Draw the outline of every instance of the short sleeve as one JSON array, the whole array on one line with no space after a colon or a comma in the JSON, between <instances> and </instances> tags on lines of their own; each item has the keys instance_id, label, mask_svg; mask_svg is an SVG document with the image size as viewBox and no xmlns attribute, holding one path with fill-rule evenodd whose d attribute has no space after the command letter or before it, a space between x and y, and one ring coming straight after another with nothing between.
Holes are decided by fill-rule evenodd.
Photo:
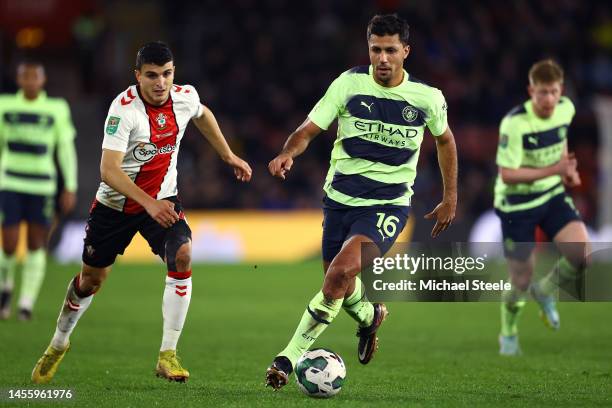
<instances>
[{"instance_id":1,"label":"short sleeve","mask_svg":"<svg viewBox=\"0 0 612 408\"><path fill-rule=\"evenodd\" d=\"M195 118L200 117L203 113L204 108L203 107L199 95L197 91L194 86L189 85L185 85L185 91L188 96L189 106L191 118Z\"/></svg>"},{"instance_id":2,"label":"short sleeve","mask_svg":"<svg viewBox=\"0 0 612 408\"><path fill-rule=\"evenodd\" d=\"M1 150L2 142L3 138L4 138L3 134L4 120L4 114L5 106L4 99L1 94L0 97L0 148Z\"/></svg>"},{"instance_id":3,"label":"short sleeve","mask_svg":"<svg viewBox=\"0 0 612 408\"><path fill-rule=\"evenodd\" d=\"M566 105L566 109L569 119L569 121L571 121L575 115L576 112L575 107L573 103L570 98L564 96L563 99L563 104Z\"/></svg>"},{"instance_id":4,"label":"short sleeve","mask_svg":"<svg viewBox=\"0 0 612 408\"><path fill-rule=\"evenodd\" d=\"M512 120L512 117L507 117L502 120L500 127L499 136L500 137L497 151L496 164L501 167L515 169L520 168L523 154L522 137L519 125L516 120Z\"/></svg>"},{"instance_id":5,"label":"short sleeve","mask_svg":"<svg viewBox=\"0 0 612 408\"><path fill-rule=\"evenodd\" d=\"M447 114L447 104L441 91L435 88L432 97L432 103L429 116L426 121L428 129L429 129L433 136L440 136L448 129Z\"/></svg>"},{"instance_id":6,"label":"short sleeve","mask_svg":"<svg viewBox=\"0 0 612 408\"><path fill-rule=\"evenodd\" d=\"M10 106L14 105L14 97L9 99L9 96L0 94L0 151L2 148L3 140L6 136L3 132L8 131L6 124L7 118L5 115L6 112L10 110Z\"/></svg>"},{"instance_id":7,"label":"short sleeve","mask_svg":"<svg viewBox=\"0 0 612 408\"><path fill-rule=\"evenodd\" d=\"M102 148L111 150L120 151L125 153L127 150L130 133L133 127L132 119L130 110L125 108L120 108L118 99L110 107L105 123L104 132L104 138Z\"/></svg>"},{"instance_id":8,"label":"short sleeve","mask_svg":"<svg viewBox=\"0 0 612 408\"><path fill-rule=\"evenodd\" d=\"M344 108L347 93L346 86L347 75L343 74L332 82L325 94L317 103L313 108L308 115L308 118L316 125L323 130L327 130L331 124L338 116Z\"/></svg>"},{"instance_id":9,"label":"short sleeve","mask_svg":"<svg viewBox=\"0 0 612 408\"><path fill-rule=\"evenodd\" d=\"M60 100L58 103L57 115L55 119L56 119L56 128L58 141L71 141L75 138L76 132L71 118L71 114L70 109L68 103L64 100Z\"/></svg>"}]
</instances>

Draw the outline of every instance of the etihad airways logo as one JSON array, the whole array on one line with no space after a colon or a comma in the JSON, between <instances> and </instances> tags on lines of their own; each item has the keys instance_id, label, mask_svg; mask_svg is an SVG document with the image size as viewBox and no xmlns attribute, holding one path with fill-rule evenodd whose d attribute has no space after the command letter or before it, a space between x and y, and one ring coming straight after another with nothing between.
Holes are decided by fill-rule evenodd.
<instances>
[{"instance_id":1,"label":"etihad airways logo","mask_svg":"<svg viewBox=\"0 0 612 408\"><path fill-rule=\"evenodd\" d=\"M133 156L137 161L142 162L147 162L153 159L157 155L170 154L176 150L176 145L168 144L158 149L154 143L149 143L141 142L134 148L133 152Z\"/></svg>"},{"instance_id":2,"label":"etihad airways logo","mask_svg":"<svg viewBox=\"0 0 612 408\"><path fill-rule=\"evenodd\" d=\"M360 131L370 133L376 133L385 134L389 136L400 136L404 138L413 138L418 135L418 131L413 128L408 128L400 126L395 126L390 124L386 124L381 122L367 122L356 120L354 123L355 128Z\"/></svg>"}]
</instances>

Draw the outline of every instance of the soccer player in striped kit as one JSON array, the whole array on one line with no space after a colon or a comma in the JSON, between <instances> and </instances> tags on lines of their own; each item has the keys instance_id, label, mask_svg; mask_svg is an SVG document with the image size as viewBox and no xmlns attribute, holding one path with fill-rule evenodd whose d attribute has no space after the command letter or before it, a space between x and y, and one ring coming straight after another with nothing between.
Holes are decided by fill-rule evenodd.
<instances>
[{"instance_id":1,"label":"soccer player in striped kit","mask_svg":"<svg viewBox=\"0 0 612 408\"><path fill-rule=\"evenodd\" d=\"M147 240L153 252L166 261L167 273L162 305L163 317L163 335L156 370L157 375L172 381L185 382L189 377L189 372L182 367L176 355L177 345L187 313L192 292L191 271L191 232L177 196L177 161L180 144L186 127L191 120L225 162L233 168L237 179L246 182L250 180L252 172L250 166L231 151L212 112L200 102L197 91L190 85L173 85L175 71L173 54L165 43L153 42L143 46L137 53L135 75L138 83L118 95L111 105L105 125L101 169L101 183L90 211L82 256L83 262L81 272L70 282L54 335L49 346L34 368L31 379L36 383L45 383L51 380L70 345L69 337L79 319L89 306L95 294L108 275L117 255L123 253L137 231Z\"/></svg>"},{"instance_id":2,"label":"soccer player in striped kit","mask_svg":"<svg viewBox=\"0 0 612 408\"><path fill-rule=\"evenodd\" d=\"M504 292L501 307L501 332L499 336L500 355L515 356L522 353L519 343L518 324L520 316L529 295L538 303L543 321L552 330L560 329L560 317L557 309L555 295L559 287L573 286L586 270L590 248L589 239L586 227L566 190L581 184L575 155L568 151L568 130L575 114L575 108L571 100L563 95L564 71L555 61L548 59L536 62L530 69L528 91L530 99L510 111L503 119L500 125L500 137L496 159L499 171L495 187L495 210L501 221L504 246L512 288ZM553 269L539 281L531 282L536 263L535 252L535 236L536 226L540 228L559 250L560 256Z\"/></svg>"},{"instance_id":3,"label":"soccer player in striped kit","mask_svg":"<svg viewBox=\"0 0 612 408\"><path fill-rule=\"evenodd\" d=\"M30 320L45 275L47 242L54 213L54 198L57 188L57 173L53 155L57 153L59 168L64 180L64 187L59 194L59 209L65 215L75 207L77 184L77 161L74 143L75 131L67 102L61 98L48 96L45 91L46 75L43 64L31 59L20 63L17 68L17 83L20 91L12 95L0 95L0 188L2 199L2 244L4 256L0 261L0 320L9 318L15 271L17 267L16 251L20 236L20 222L27 222L27 251L22 267L21 286L18 303L18 319Z\"/></svg>"},{"instance_id":4,"label":"soccer player in striped kit","mask_svg":"<svg viewBox=\"0 0 612 408\"><path fill-rule=\"evenodd\" d=\"M293 165L293 159L304 151L311 140L334 121L338 119L338 134L332 151L329 171L323 188L325 192L322 247L325 278L322 288L309 303L290 342L276 357L266 373L266 384L277 390L285 385L298 360L343 308L358 324L358 359L363 364L367 364L375 353L378 343L376 332L388 313L383 303L372 304L365 298L360 279L362 244L375 244L379 255L386 253L406 224L420 147L426 126L435 138L444 185L443 201L425 218L437 220L432 232L433 238L449 226L455 217L456 199L457 158L454 137L447 123L447 107L442 92L415 79L402 68L410 50L408 24L396 15L379 15L372 18L366 31L371 65L356 67L345 72L333 81L326 93L311 111L303 124L290 135L281 152L269 165L270 174L284 179Z\"/></svg>"}]
</instances>

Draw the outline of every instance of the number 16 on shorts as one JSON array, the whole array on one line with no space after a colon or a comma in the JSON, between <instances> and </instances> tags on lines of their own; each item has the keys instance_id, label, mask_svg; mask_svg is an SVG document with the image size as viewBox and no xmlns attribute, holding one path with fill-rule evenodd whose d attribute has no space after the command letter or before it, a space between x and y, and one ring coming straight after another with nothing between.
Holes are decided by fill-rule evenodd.
<instances>
[{"instance_id":1,"label":"number 16 on shorts","mask_svg":"<svg viewBox=\"0 0 612 408\"><path fill-rule=\"evenodd\" d=\"M376 225L381 236L383 241L387 238L391 239L395 236L400 219L393 215L388 215L382 212L377 212L376 214L378 218L377 224Z\"/></svg>"}]
</instances>

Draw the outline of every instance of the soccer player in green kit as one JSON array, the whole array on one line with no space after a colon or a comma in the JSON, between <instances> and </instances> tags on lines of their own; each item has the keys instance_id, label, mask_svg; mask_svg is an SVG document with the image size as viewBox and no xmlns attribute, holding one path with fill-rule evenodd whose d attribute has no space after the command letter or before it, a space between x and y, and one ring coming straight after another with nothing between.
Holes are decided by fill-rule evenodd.
<instances>
[{"instance_id":1,"label":"soccer player in green kit","mask_svg":"<svg viewBox=\"0 0 612 408\"><path fill-rule=\"evenodd\" d=\"M74 144L75 133L68 105L64 99L48 97L44 89L46 78L43 64L28 61L19 64L17 68L17 83L20 89L14 95L0 95L0 190L2 197L2 241L4 256L0 263L0 318L5 319L10 316L10 303L16 266L16 250L18 242L21 221L27 222L27 252L23 265L22 284L18 303L20 320L29 320L45 275L46 261L46 248L49 230L54 214L54 198L57 186L54 153L57 152L59 166L63 176L65 186L59 197L61 212L66 213L73 209L76 201L77 177L77 162Z\"/></svg>"},{"instance_id":2,"label":"soccer player in green kit","mask_svg":"<svg viewBox=\"0 0 612 408\"><path fill-rule=\"evenodd\" d=\"M304 151L311 140L338 118L338 133L331 156L330 167L324 186L323 261L325 276L322 288L309 303L289 344L277 355L266 373L266 385L278 389L285 385L299 357L308 349L343 308L358 324L358 359L363 364L369 363L378 346L377 330L387 315L387 309L383 303L372 304L365 297L360 279L362 244L375 244L379 255L386 253L404 227L407 220L420 147L426 126L435 138L444 185L443 201L425 218L437 220L432 232L433 238L449 226L455 217L457 164L456 148L453 135L447 123L447 107L442 92L411 77L402 67L410 51L408 24L396 15L377 15L372 18L367 28L367 40L371 65L353 68L343 73L335 80L301 126L290 135L279 155L268 164L271 174L284 180L293 164L293 159Z\"/></svg>"},{"instance_id":3,"label":"soccer player in green kit","mask_svg":"<svg viewBox=\"0 0 612 408\"><path fill-rule=\"evenodd\" d=\"M500 140L497 152L497 163L499 171L495 188L495 209L501 220L505 251L513 289L504 293L501 309L500 355L520 355L517 323L529 292L540 306L542 319L553 331L560 328L560 320L553 294L558 286L571 282L585 269L589 247L587 230L564 187L580 185L580 178L576 168L577 162L573 154L567 152L567 131L576 110L569 98L562 96L564 75L561 67L553 60L542 60L533 65L529 72L528 101L510 111L503 119L500 126ZM538 225L558 247L561 257L551 272L538 282L531 283L535 262L534 252L535 230Z\"/></svg>"}]
</instances>

